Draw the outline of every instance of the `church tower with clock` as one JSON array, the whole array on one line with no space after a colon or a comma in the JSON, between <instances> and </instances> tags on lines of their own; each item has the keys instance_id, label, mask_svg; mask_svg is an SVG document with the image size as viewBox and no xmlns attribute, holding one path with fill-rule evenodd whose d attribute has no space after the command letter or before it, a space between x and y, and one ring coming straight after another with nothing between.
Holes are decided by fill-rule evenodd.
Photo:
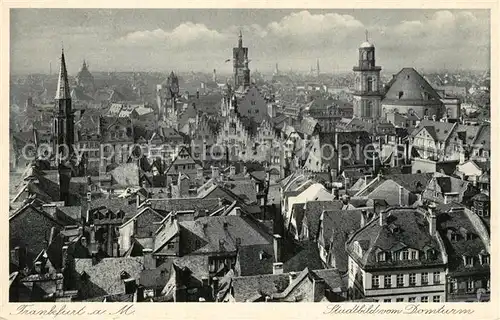
<instances>
[{"instance_id":1,"label":"church tower with clock","mask_svg":"<svg viewBox=\"0 0 500 320\"><path fill-rule=\"evenodd\" d=\"M375 65L375 46L368 41L368 33L366 36L366 41L362 43L358 50L359 54L358 65L353 67L353 70L355 74L355 82L353 96L353 112L355 117L366 119L378 119L381 115L381 100L382 96L380 78L381 67Z\"/></svg>"}]
</instances>

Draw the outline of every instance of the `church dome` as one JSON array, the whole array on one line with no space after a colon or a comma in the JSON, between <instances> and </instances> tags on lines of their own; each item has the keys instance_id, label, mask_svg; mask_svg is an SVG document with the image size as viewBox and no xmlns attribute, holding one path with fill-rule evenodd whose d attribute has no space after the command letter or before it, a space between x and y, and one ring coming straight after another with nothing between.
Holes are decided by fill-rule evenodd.
<instances>
[{"instance_id":1,"label":"church dome","mask_svg":"<svg viewBox=\"0 0 500 320\"><path fill-rule=\"evenodd\" d=\"M374 48L374 45L367 41L363 42L360 46L360 48Z\"/></svg>"}]
</instances>

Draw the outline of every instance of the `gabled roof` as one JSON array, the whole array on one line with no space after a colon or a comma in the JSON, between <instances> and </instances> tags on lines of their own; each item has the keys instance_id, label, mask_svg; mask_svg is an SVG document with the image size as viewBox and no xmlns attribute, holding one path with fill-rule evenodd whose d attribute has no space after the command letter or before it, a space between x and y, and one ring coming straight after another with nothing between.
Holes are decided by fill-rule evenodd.
<instances>
[{"instance_id":1,"label":"gabled roof","mask_svg":"<svg viewBox=\"0 0 500 320\"><path fill-rule=\"evenodd\" d=\"M214 217L203 217L193 221L183 221L179 222L181 229L181 237L186 241L190 241L189 238L201 240L200 246L190 253L195 254L215 253L230 252L228 253L236 252L238 246L259 245L268 244L272 242L272 237L263 227L250 218L241 216L216 216Z\"/></svg>"},{"instance_id":2,"label":"gabled roof","mask_svg":"<svg viewBox=\"0 0 500 320\"><path fill-rule=\"evenodd\" d=\"M90 282L106 294L116 294L125 293L125 289L122 278L120 277L122 272L126 272L132 278L138 280L142 271L144 268L144 257L124 257L102 258L97 264L93 264L93 259L74 259L74 270L80 275L85 272L89 277Z\"/></svg>"},{"instance_id":3,"label":"gabled roof","mask_svg":"<svg viewBox=\"0 0 500 320\"><path fill-rule=\"evenodd\" d=\"M403 68L395 77L391 82L389 87L381 103L388 104L411 105L441 105L441 98L431 85L413 68ZM400 92L403 93L400 98Z\"/></svg>"}]
</instances>

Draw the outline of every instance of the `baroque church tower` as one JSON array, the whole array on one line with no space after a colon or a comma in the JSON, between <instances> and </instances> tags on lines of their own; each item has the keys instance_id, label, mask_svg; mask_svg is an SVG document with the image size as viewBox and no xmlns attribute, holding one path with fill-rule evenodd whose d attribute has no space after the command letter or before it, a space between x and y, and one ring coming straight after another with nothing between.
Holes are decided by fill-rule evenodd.
<instances>
[{"instance_id":1,"label":"baroque church tower","mask_svg":"<svg viewBox=\"0 0 500 320\"><path fill-rule=\"evenodd\" d=\"M380 75L381 67L375 65L375 46L368 41L368 36L367 34L365 43L364 41L359 48L359 56L358 65L353 67L353 70L355 74L355 83L353 97L353 109L355 117L367 119L378 119L381 115L381 100L382 94L380 88Z\"/></svg>"},{"instance_id":2,"label":"baroque church tower","mask_svg":"<svg viewBox=\"0 0 500 320\"><path fill-rule=\"evenodd\" d=\"M240 30L238 43L238 47L233 48L233 63L234 87L237 91L242 86L244 90L250 86L250 71L248 65L249 62L248 57L248 47L243 47L242 38L242 34Z\"/></svg>"}]
</instances>

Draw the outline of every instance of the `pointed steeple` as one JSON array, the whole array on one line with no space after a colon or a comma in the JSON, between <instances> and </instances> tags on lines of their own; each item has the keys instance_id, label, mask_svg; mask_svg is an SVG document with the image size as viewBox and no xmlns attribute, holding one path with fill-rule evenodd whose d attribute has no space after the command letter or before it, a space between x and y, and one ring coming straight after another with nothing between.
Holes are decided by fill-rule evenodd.
<instances>
[{"instance_id":1,"label":"pointed steeple","mask_svg":"<svg viewBox=\"0 0 500 320\"><path fill-rule=\"evenodd\" d=\"M241 49L242 45L242 32L240 29L239 34L238 47L240 47Z\"/></svg>"},{"instance_id":2,"label":"pointed steeple","mask_svg":"<svg viewBox=\"0 0 500 320\"><path fill-rule=\"evenodd\" d=\"M60 69L58 83L55 99L57 100L70 99L70 91L65 61L64 52L64 48L63 50L62 48Z\"/></svg>"}]
</instances>

